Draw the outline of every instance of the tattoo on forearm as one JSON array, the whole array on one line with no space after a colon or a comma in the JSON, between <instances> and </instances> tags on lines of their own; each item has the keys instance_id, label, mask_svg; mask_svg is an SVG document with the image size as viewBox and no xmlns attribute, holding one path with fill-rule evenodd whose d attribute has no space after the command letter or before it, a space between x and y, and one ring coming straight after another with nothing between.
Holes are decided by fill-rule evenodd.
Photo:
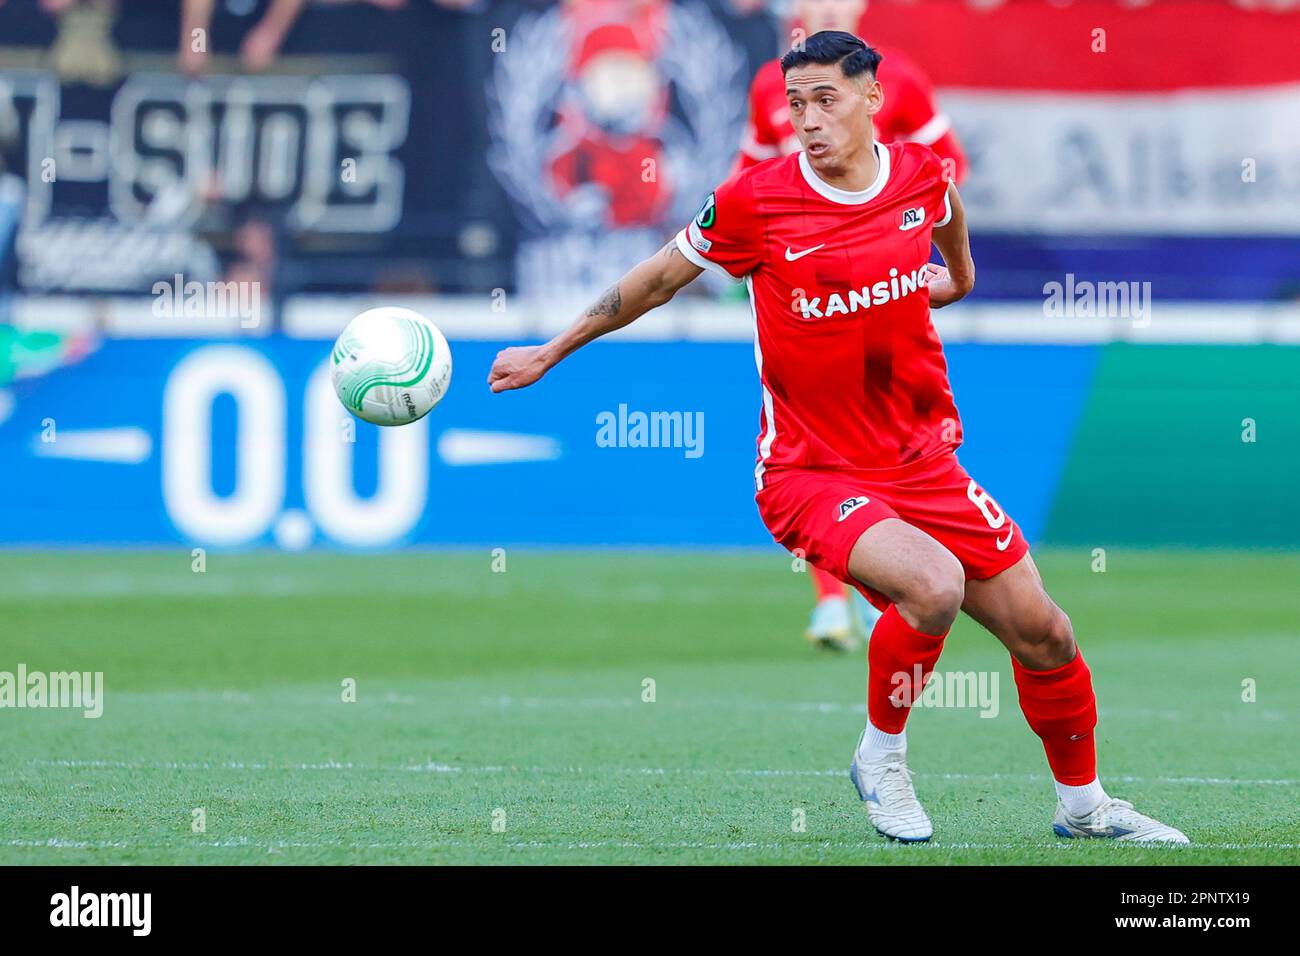
<instances>
[{"instance_id":1,"label":"tattoo on forearm","mask_svg":"<svg viewBox=\"0 0 1300 956\"><path fill-rule=\"evenodd\" d=\"M597 302L588 309L586 314L590 317L611 317L617 315L622 306L621 293L617 284L608 289Z\"/></svg>"}]
</instances>

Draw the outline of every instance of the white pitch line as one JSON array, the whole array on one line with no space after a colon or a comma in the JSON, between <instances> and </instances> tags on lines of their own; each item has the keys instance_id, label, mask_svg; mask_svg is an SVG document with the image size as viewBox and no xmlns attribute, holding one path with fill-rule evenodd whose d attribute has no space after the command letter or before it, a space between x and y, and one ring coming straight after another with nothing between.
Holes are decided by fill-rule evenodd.
<instances>
[{"instance_id":1,"label":"white pitch line","mask_svg":"<svg viewBox=\"0 0 1300 956\"><path fill-rule=\"evenodd\" d=\"M578 850L613 849L651 850L717 850L726 851L859 850L910 853L948 850L971 851L1010 851L1031 849L1067 851L1077 845L1071 841L1010 843L940 842L901 846L882 841L734 842L651 842L612 840L576 841L503 841L505 849ZM363 842L329 841L258 841L241 838L146 844L120 841L90 841L59 838L2 840L0 845L14 848L168 850L187 850L196 848L281 850L288 849L328 849L373 850L409 849L428 850L464 848L485 851L493 850L494 837L478 842L460 840ZM1300 844L1268 842L1222 843L1193 843L1186 846L1136 843L1117 841L1111 845L1123 852L1145 849L1176 853L1196 849L1239 850L1300 850Z\"/></svg>"},{"instance_id":2,"label":"white pitch line","mask_svg":"<svg viewBox=\"0 0 1300 956\"><path fill-rule=\"evenodd\" d=\"M807 777L839 777L847 775L847 769L699 768L542 766L508 766L504 765L458 766L434 762L383 765L333 761L315 762L231 761L218 762L89 760L68 759L50 760L32 759L25 766L71 769L247 771L336 771L492 774L523 773L545 775L729 776L794 778ZM1140 784L1153 783L1187 785L1263 786L1300 786L1298 779L1240 779L1217 777L1165 776L1151 777L1111 774L1105 780ZM920 773L919 777L952 780L1006 780L1026 782L1050 782L1049 775L1038 773L934 773Z\"/></svg>"},{"instance_id":3,"label":"white pitch line","mask_svg":"<svg viewBox=\"0 0 1300 956\"><path fill-rule=\"evenodd\" d=\"M670 706L773 711L778 710L826 714L866 714L866 704L831 701L788 701L747 698L739 699L724 699L682 696L673 699ZM1212 719L1241 716L1253 718L1267 714L1269 719L1281 719L1288 716L1300 716L1300 710L1289 708L1264 708L1260 710L1234 707L1222 710L1188 709L1129 707L1119 705L1098 707L1101 717L1156 718L1171 721L1193 718ZM528 709L555 708L600 708L629 709L645 705L639 697L541 697L535 696L490 695L480 697L478 703L487 708L521 707ZM980 710L977 706L928 708L955 711ZM1006 710L1020 717L1013 701Z\"/></svg>"},{"instance_id":4,"label":"white pitch line","mask_svg":"<svg viewBox=\"0 0 1300 956\"><path fill-rule=\"evenodd\" d=\"M485 696L457 701L444 698L435 701L406 691L391 690L353 706L396 705L419 707L435 704L439 710L473 711L478 708L500 710L510 708L537 709L612 709L630 712L646 705L639 697L585 697ZM257 701L333 707L338 703L336 689L288 693L226 689L222 690L150 691L119 692L119 698L129 700L206 701L242 705ZM848 714L863 717L866 713L866 704L817 701L769 701L753 699L726 699L682 697L656 706L685 710L756 711L766 714L783 711L804 714L835 716ZM1277 723L1300 718L1300 710L1270 708L1259 710L1187 711L1121 707L1099 707L1102 719L1158 719L1169 722L1191 720L1220 721L1232 719ZM972 715L978 714L980 707L937 708ZM1011 704L1002 711L1020 721L1019 711Z\"/></svg>"}]
</instances>

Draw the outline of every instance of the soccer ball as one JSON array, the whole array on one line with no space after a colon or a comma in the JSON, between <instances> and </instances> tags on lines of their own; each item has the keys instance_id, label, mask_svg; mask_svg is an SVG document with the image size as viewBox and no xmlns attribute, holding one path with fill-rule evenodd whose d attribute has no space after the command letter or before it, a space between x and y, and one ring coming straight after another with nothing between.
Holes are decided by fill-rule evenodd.
<instances>
[{"instance_id":1,"label":"soccer ball","mask_svg":"<svg viewBox=\"0 0 1300 956\"><path fill-rule=\"evenodd\" d=\"M452 368L450 349L444 336L433 323L416 312L401 307L379 307L363 312L352 319L336 341L331 357L331 382L340 401L352 414L369 423L384 426L407 424L423 417L443 398L449 386Z\"/></svg>"}]
</instances>

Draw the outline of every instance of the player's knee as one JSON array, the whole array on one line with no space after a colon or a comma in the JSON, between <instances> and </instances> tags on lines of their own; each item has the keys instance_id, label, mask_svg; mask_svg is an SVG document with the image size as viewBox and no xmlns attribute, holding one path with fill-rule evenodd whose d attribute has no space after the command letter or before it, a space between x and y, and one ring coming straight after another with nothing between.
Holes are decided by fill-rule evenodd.
<instances>
[{"instance_id":1,"label":"player's knee","mask_svg":"<svg viewBox=\"0 0 1300 956\"><path fill-rule=\"evenodd\" d=\"M1029 637L1021 661L1032 669L1050 669L1068 664L1077 652L1072 624L1067 614L1055 605Z\"/></svg>"},{"instance_id":2,"label":"player's knee","mask_svg":"<svg viewBox=\"0 0 1300 956\"><path fill-rule=\"evenodd\" d=\"M902 602L916 619L920 630L930 633L940 633L947 630L956 618L964 600L964 571L956 558L947 554L945 559L936 561L914 575Z\"/></svg>"},{"instance_id":3,"label":"player's knee","mask_svg":"<svg viewBox=\"0 0 1300 956\"><path fill-rule=\"evenodd\" d=\"M1076 648L1072 624L1067 614L1058 607L1055 607L1046 628L1044 643L1054 657L1063 663L1067 663L1075 656Z\"/></svg>"}]
</instances>

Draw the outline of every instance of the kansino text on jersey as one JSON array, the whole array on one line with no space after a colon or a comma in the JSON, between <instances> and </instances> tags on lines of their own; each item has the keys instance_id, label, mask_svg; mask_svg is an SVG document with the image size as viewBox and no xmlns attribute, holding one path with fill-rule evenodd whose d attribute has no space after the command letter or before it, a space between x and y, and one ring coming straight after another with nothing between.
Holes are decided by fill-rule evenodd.
<instances>
[{"instance_id":1,"label":"kansino text on jersey","mask_svg":"<svg viewBox=\"0 0 1300 956\"><path fill-rule=\"evenodd\" d=\"M863 286L860 290L850 290L845 293L835 292L825 296L825 304L823 308L823 297L798 299L798 306L804 318L816 318L853 313L873 305L880 305L899 299L922 288L925 264L914 271L900 275L897 269L890 269L890 279L878 281L872 285Z\"/></svg>"}]
</instances>

